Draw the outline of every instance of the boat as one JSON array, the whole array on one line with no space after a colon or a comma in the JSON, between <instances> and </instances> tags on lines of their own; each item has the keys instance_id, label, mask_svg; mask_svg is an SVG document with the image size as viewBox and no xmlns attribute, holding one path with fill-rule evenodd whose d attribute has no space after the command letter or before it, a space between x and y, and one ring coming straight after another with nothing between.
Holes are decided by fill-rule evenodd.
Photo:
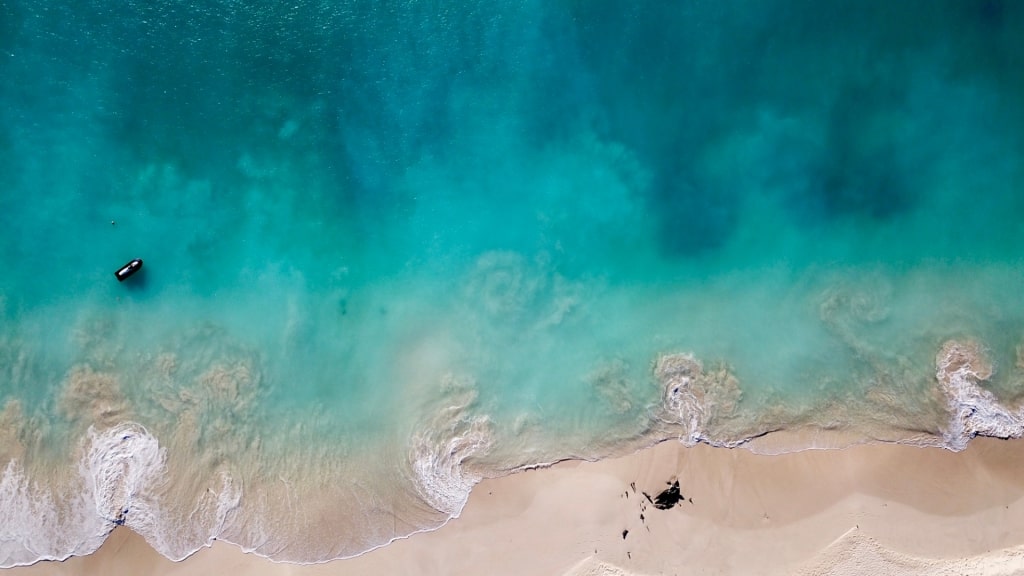
<instances>
[{"instance_id":1,"label":"boat","mask_svg":"<svg viewBox=\"0 0 1024 576\"><path fill-rule=\"evenodd\" d=\"M123 281L137 272L143 267L143 259L135 258L123 266L114 273L119 282Z\"/></svg>"}]
</instances>

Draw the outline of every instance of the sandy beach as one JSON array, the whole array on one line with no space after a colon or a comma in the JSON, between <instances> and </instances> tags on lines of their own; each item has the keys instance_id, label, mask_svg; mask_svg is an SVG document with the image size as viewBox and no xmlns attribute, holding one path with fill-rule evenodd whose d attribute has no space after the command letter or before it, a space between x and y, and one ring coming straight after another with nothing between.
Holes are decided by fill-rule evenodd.
<instances>
[{"instance_id":1,"label":"sandy beach","mask_svg":"<svg viewBox=\"0 0 1024 576\"><path fill-rule=\"evenodd\" d=\"M96 554L59 563L50 562L9 570L12 576L40 574L245 574L268 575L445 574L539 575L702 574L1024 574L1024 443L979 437L963 452L895 445L874 445L766 456L739 449L692 447L669 441L625 457L595 462L568 462L482 482L474 490L461 516L434 532L418 534L356 558L308 566L274 563L220 542L177 564L156 554L139 536L119 527ZM652 502L677 479L683 499L670 509L657 509Z\"/></svg>"}]
</instances>

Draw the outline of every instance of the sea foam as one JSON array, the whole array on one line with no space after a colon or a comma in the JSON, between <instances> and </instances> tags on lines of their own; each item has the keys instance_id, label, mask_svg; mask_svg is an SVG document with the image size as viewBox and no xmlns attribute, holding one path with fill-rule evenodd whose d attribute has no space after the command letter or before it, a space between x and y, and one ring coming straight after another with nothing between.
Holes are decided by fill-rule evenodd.
<instances>
[{"instance_id":1,"label":"sea foam","mask_svg":"<svg viewBox=\"0 0 1024 576\"><path fill-rule=\"evenodd\" d=\"M100 431L90 427L86 441L88 449L80 466L87 493L94 502L96 516L113 525L123 524L141 535L160 553L174 560L181 560L209 543L225 531L233 514L240 507L242 488L226 473L220 473L220 490L207 489L204 493L195 495L187 517L171 513L168 507L179 507L183 502L164 502L163 488L170 482L167 464L167 452L144 426L129 422Z\"/></svg>"},{"instance_id":2,"label":"sea foam","mask_svg":"<svg viewBox=\"0 0 1024 576\"><path fill-rule=\"evenodd\" d=\"M971 438L979 435L1006 439L1024 437L1024 405L1007 406L981 384L993 378L995 367L981 344L972 340L959 341L951 340L942 345L936 356L934 388L944 405L943 420L935 423L937 433L923 432L915 428L901 430L899 421L892 423L893 430L875 429L863 415L873 409L870 403L858 404L852 401L842 404L839 413L834 405L826 405L815 411L825 415L801 416L795 412L786 417L786 412L780 407L771 419L771 410L740 411L738 406L742 398L741 384L725 366L708 370L700 359L689 353L664 354L654 364L654 376L663 388L662 404L655 410L655 417L669 427L653 429L654 435L679 434L679 440L687 445L702 443L723 447L746 447L756 452L770 454L811 449L836 449L851 445L875 442L892 442L945 448L956 451L965 450ZM814 417L828 422L826 427Z\"/></svg>"},{"instance_id":3,"label":"sea foam","mask_svg":"<svg viewBox=\"0 0 1024 576\"><path fill-rule=\"evenodd\" d=\"M10 460L0 477L0 568L31 564L41 560L59 560L95 552L115 526L124 525L139 533L160 553L174 560L184 559L224 531L241 500L241 488L223 473L221 490L202 496L184 526L173 514L168 514L160 492L167 483L166 451L146 428L136 423L127 422L105 429L89 428L80 445L77 477L58 474L53 478L68 478L62 483L44 484L34 481L18 461Z\"/></svg>"},{"instance_id":4,"label":"sea foam","mask_svg":"<svg viewBox=\"0 0 1024 576\"><path fill-rule=\"evenodd\" d=\"M143 426L133 423L124 423L102 431L90 428L87 434L88 449L80 471L95 502L96 514L109 522L143 529L153 523L159 514L158 505L149 494L164 481L166 470L166 451L161 449L156 439Z\"/></svg>"},{"instance_id":5,"label":"sea foam","mask_svg":"<svg viewBox=\"0 0 1024 576\"><path fill-rule=\"evenodd\" d=\"M157 505L150 499L151 490L161 482L165 471L164 454L157 442L143 427L132 423L124 423L105 430L89 429L81 445L78 477L72 475L65 483L44 484L30 480L21 464L14 460L8 463L0 480L0 566L5 567L30 564L43 559L64 559L70 556L88 554L96 550L115 525L125 524L143 531L150 525L157 523L160 516Z\"/></svg>"},{"instance_id":6,"label":"sea foam","mask_svg":"<svg viewBox=\"0 0 1024 576\"><path fill-rule=\"evenodd\" d=\"M56 499L48 487L30 481L23 467L16 460L8 463L0 478L0 568L31 564L40 560L61 560L74 555L82 555L92 553L100 546L112 527L110 523L93 513L89 500L81 493Z\"/></svg>"},{"instance_id":7,"label":"sea foam","mask_svg":"<svg viewBox=\"0 0 1024 576\"><path fill-rule=\"evenodd\" d=\"M711 429L716 422L730 417L734 414L741 396L738 380L725 366L709 370L705 369L703 363L692 354L666 354L658 357L654 369L654 375L664 388L663 403L657 417L672 423L678 423L682 428L680 439L684 444L692 446L700 442L718 446L731 447L743 444L748 438L723 438L713 433Z\"/></svg>"},{"instance_id":8,"label":"sea foam","mask_svg":"<svg viewBox=\"0 0 1024 576\"><path fill-rule=\"evenodd\" d=\"M461 513L474 486L484 477L530 467L500 469L485 464L496 442L491 419L478 408L475 383L447 375L442 381L443 403L414 428L407 445L407 488L413 498L432 511L397 532L376 532L355 547L296 548L300 532L315 525L306 523L303 510L267 505L275 493L271 487L254 486L244 501L242 484L224 469L213 475L205 491L181 490L176 481L182 471L169 471L167 450L145 426L131 422L87 430L78 449L78 472L61 483L39 484L17 459L9 461L0 478L0 566L7 567L92 553L116 525L123 524L143 536L161 555L179 561L216 539L235 543L246 551L281 561L318 562L355 555L418 531L433 529ZM652 366L653 378L664 392L651 414L652 425L644 437L648 443L674 438L688 445L703 443L725 447L752 447L750 439L777 429L802 432L800 423L775 422L766 431L764 422L747 421L750 415L740 405L743 396L739 380L724 363L709 366L692 354L661 354ZM981 345L972 341L947 341L936 356L935 389L946 401L949 419L939 434L924 435L908 432L909 443L961 450L977 435L1011 438L1024 436L1024 410L1003 405L980 384L992 378L995 369ZM864 436L846 443L885 441ZM638 444L626 442L611 456Z\"/></svg>"},{"instance_id":9,"label":"sea foam","mask_svg":"<svg viewBox=\"0 0 1024 576\"><path fill-rule=\"evenodd\" d=\"M1011 408L1001 404L993 393L980 387L980 383L989 380L994 373L994 366L979 343L971 341L950 341L943 345L936 358L937 371L936 376L941 390L947 400L951 416L948 426L943 430L944 447L959 451L965 449L970 439L978 435L1002 438L1020 438L1024 433L1024 407Z\"/></svg>"},{"instance_id":10,"label":"sea foam","mask_svg":"<svg viewBox=\"0 0 1024 576\"><path fill-rule=\"evenodd\" d=\"M466 502L473 487L482 479L482 475L473 472L465 464L467 459L484 455L494 443L489 421L486 417L469 415L467 410L475 399L476 393L466 389L455 403L441 410L432 422L414 436L410 456L416 490L420 497L437 511L449 516L458 516ZM457 385L452 377L446 376L447 386Z\"/></svg>"}]
</instances>

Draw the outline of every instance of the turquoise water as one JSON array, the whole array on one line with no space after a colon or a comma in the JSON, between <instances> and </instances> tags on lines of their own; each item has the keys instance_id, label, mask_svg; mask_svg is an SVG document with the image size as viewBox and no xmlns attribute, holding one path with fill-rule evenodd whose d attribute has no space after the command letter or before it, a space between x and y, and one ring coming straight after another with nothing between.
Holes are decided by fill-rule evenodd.
<instances>
[{"instance_id":1,"label":"turquoise water","mask_svg":"<svg viewBox=\"0 0 1024 576\"><path fill-rule=\"evenodd\" d=\"M92 552L117 523L127 524L169 558L182 558L216 537L279 560L310 562L354 555L457 515L476 480L559 459L607 457L666 439L752 447L767 432L832 432L849 441L899 441L958 448L972 435L1020 436L1024 387L1024 170L1023 7L1015 2L664 2L635 6L612 2L224 2L15 2L0 3L0 459L0 565ZM146 261L141 273L119 284L112 272L136 256ZM813 447L799 433L783 449Z\"/></svg>"}]
</instances>

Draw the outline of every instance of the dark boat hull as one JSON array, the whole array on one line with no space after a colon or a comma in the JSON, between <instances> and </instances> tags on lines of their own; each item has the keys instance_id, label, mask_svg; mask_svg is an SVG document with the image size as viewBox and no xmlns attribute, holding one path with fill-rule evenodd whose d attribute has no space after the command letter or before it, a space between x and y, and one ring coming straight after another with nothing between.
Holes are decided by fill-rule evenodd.
<instances>
[{"instance_id":1,"label":"dark boat hull","mask_svg":"<svg viewBox=\"0 0 1024 576\"><path fill-rule=\"evenodd\" d=\"M115 272L115 276L119 282L124 280L139 271L142 267L143 263L142 259L136 258L127 263Z\"/></svg>"}]
</instances>

